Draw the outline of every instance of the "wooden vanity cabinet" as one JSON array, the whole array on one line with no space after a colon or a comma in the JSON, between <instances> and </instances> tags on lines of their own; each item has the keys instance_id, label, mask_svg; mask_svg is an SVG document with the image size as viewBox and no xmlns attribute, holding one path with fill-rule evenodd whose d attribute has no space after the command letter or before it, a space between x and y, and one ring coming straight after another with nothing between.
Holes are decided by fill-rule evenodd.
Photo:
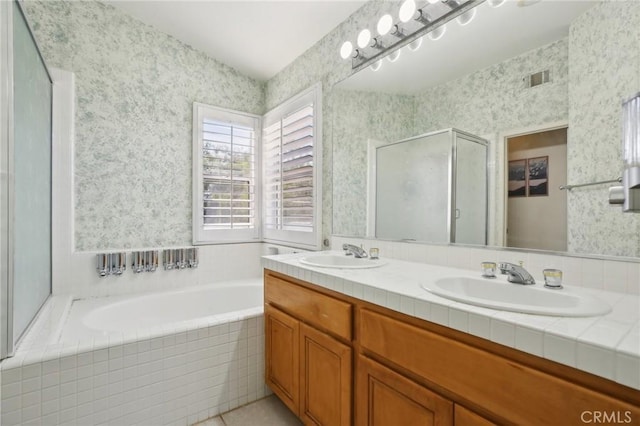
<instances>
[{"instance_id":1,"label":"wooden vanity cabinet","mask_svg":"<svg viewBox=\"0 0 640 426\"><path fill-rule=\"evenodd\" d=\"M622 419L623 423L640 424L640 392L594 375L426 321L412 317L360 300L347 297L271 271L265 271L266 381L271 388L306 424L375 426L402 425L423 425L490 426L496 424L550 425L582 425L593 416Z\"/></svg>"},{"instance_id":2,"label":"wooden vanity cabinet","mask_svg":"<svg viewBox=\"0 0 640 426\"><path fill-rule=\"evenodd\" d=\"M351 424L353 351L351 345L353 308L351 304L312 290L275 274L266 271L265 276L265 379L271 390L306 424L335 426Z\"/></svg>"},{"instance_id":3,"label":"wooden vanity cabinet","mask_svg":"<svg viewBox=\"0 0 640 426\"><path fill-rule=\"evenodd\" d=\"M625 392L620 386L580 371L545 360L469 336L419 321L411 321L384 309L369 306L358 309L359 321L358 341L361 351L389 367L397 370L450 399L485 411L499 422L526 425L584 425L585 413L611 413L638 421L640 417L640 392L629 389ZM455 424L486 424L481 417L462 409L456 410ZM615 396L610 391L625 397L626 401Z\"/></svg>"}]
</instances>

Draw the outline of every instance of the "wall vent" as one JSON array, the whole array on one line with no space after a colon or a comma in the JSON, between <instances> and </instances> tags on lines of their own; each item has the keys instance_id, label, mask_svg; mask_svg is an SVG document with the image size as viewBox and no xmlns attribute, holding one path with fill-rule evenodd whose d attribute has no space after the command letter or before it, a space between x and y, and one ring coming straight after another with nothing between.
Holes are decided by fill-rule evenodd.
<instances>
[{"instance_id":1,"label":"wall vent","mask_svg":"<svg viewBox=\"0 0 640 426\"><path fill-rule=\"evenodd\" d=\"M550 75L550 70L545 70L539 72L528 75L523 79L525 84L525 88L530 88L538 86L547 83L551 82Z\"/></svg>"}]
</instances>

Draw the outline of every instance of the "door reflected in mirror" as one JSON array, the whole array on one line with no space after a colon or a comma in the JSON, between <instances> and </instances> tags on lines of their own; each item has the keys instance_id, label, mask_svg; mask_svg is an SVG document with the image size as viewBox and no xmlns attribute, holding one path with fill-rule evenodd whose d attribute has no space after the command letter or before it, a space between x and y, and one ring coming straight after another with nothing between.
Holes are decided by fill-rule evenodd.
<instances>
[{"instance_id":1,"label":"door reflected in mirror","mask_svg":"<svg viewBox=\"0 0 640 426\"><path fill-rule=\"evenodd\" d=\"M506 194L507 203L506 210L506 247L527 248L556 251L567 251L567 203L566 191L559 188L566 182L567 166L567 127L549 130L506 138L507 150L507 176L508 180ZM512 165L515 173L512 175Z\"/></svg>"}]
</instances>

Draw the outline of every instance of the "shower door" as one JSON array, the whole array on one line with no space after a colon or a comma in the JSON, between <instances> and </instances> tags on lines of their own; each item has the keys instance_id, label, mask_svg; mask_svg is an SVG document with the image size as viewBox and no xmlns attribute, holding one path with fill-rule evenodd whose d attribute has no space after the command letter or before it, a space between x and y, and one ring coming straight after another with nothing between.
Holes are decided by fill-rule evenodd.
<instances>
[{"instance_id":1,"label":"shower door","mask_svg":"<svg viewBox=\"0 0 640 426\"><path fill-rule=\"evenodd\" d=\"M453 228L454 234L451 242L464 244L483 245L487 244L487 202L488 198L487 177L487 146L484 140L461 133L454 133L455 141L455 194L454 199L455 207L453 220L456 224Z\"/></svg>"},{"instance_id":2,"label":"shower door","mask_svg":"<svg viewBox=\"0 0 640 426\"><path fill-rule=\"evenodd\" d=\"M0 295L2 302L0 306L2 320L1 337L1 357L11 356L14 347L51 293L51 160L52 116L52 81L22 10L18 2L0 2L0 8L2 52L1 71L2 87L0 94L1 126L2 130L0 148L1 187L0 214L1 218L0 231L2 242L0 247L2 271L0 277L2 285Z\"/></svg>"},{"instance_id":3,"label":"shower door","mask_svg":"<svg viewBox=\"0 0 640 426\"><path fill-rule=\"evenodd\" d=\"M442 132L417 137L378 147L376 158L376 189L375 234L376 238L424 241L445 243L450 241L450 230L447 224L450 201L448 184L450 174L451 138L449 132Z\"/></svg>"},{"instance_id":4,"label":"shower door","mask_svg":"<svg viewBox=\"0 0 640 426\"><path fill-rule=\"evenodd\" d=\"M368 219L373 226L376 238L398 240L419 241L433 243L456 243L484 245L487 239L487 142L479 137L454 129L444 129L395 142L376 146L374 160L370 162L369 178L374 182L373 201L369 206Z\"/></svg>"}]
</instances>

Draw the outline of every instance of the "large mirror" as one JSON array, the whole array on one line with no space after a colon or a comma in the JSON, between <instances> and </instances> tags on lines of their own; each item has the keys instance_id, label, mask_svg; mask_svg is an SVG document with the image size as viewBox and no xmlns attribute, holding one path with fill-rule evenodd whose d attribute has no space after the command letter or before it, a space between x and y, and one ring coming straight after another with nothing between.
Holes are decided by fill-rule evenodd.
<instances>
[{"instance_id":1,"label":"large mirror","mask_svg":"<svg viewBox=\"0 0 640 426\"><path fill-rule=\"evenodd\" d=\"M384 59L376 72L368 66L334 86L331 93L333 116L333 235L367 237L367 186L371 184L369 176L368 141L375 140L390 144L419 135L453 127L488 140L488 245L640 258L640 213L626 213L608 203L608 189L613 183L596 184L567 190L559 186L614 181L622 174L621 101L640 91L640 1L543 1L508 1L496 9L487 3L479 5L473 22L464 26L449 21L444 37L436 41L426 37L416 51L404 47L395 63Z\"/></svg>"}]
</instances>

